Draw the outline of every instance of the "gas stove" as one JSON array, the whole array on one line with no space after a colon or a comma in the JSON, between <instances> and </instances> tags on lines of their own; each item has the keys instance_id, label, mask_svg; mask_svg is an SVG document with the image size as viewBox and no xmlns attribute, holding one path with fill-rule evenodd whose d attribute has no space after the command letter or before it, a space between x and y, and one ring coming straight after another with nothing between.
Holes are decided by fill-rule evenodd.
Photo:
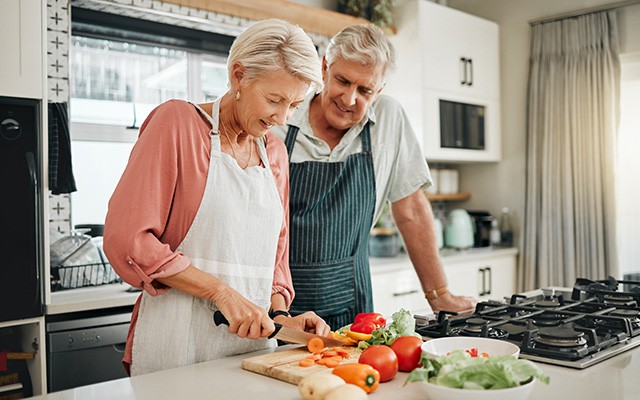
<instances>
[{"instance_id":1,"label":"gas stove","mask_svg":"<svg viewBox=\"0 0 640 400\"><path fill-rule=\"evenodd\" d=\"M640 281L618 281L613 278L597 281L579 278L573 288L546 288L512 296L504 301L480 301L473 312L465 315L444 311L439 312L433 321L416 316L416 331L426 339L453 336L470 336L487 337L512 342L520 347L520 357L546 363L582 369L640 345Z\"/></svg>"}]
</instances>

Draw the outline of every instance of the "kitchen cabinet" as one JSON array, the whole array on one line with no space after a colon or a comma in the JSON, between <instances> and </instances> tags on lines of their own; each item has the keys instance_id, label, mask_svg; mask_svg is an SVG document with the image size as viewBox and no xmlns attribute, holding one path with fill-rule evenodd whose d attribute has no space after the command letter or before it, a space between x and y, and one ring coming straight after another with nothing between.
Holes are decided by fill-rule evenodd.
<instances>
[{"instance_id":1,"label":"kitchen cabinet","mask_svg":"<svg viewBox=\"0 0 640 400\"><path fill-rule=\"evenodd\" d=\"M479 300L496 299L516 293L516 282L517 248L483 248L458 251L447 249L441 250L441 259L447 278L449 289L453 294L471 296ZM389 258L371 258L371 275L374 307L375 311L387 316L402 308L414 312L424 312L429 309L428 303L425 299L423 290L408 255L404 254Z\"/></svg>"},{"instance_id":2,"label":"kitchen cabinet","mask_svg":"<svg viewBox=\"0 0 640 400\"><path fill-rule=\"evenodd\" d=\"M44 333L44 317L38 317L14 321L0 322L0 333L4 332L3 334L8 333L8 331L15 332L20 339L20 344L21 348L17 350L22 353L32 353L34 357L25 359L30 378L34 396L46 393L46 382L45 377L46 365L44 343L45 334ZM11 349L12 352L17 349Z\"/></svg>"},{"instance_id":3,"label":"kitchen cabinet","mask_svg":"<svg viewBox=\"0 0 640 400\"><path fill-rule=\"evenodd\" d=\"M451 258L443 263L448 280L450 291L455 294L473 296L479 300L498 299L516 293L516 274L517 256L514 250L491 255L487 253L477 257L459 259Z\"/></svg>"},{"instance_id":4,"label":"kitchen cabinet","mask_svg":"<svg viewBox=\"0 0 640 400\"><path fill-rule=\"evenodd\" d=\"M44 46L46 31L44 20L46 3L42 0L1 0L0 5L0 52L2 60L0 64L0 95L5 96L42 99L45 78L44 57Z\"/></svg>"},{"instance_id":5,"label":"kitchen cabinet","mask_svg":"<svg viewBox=\"0 0 640 400\"><path fill-rule=\"evenodd\" d=\"M372 267L372 286L374 306L374 311L382 314L386 317L390 317L395 312L403 308L413 313L428 308L428 304L425 299L424 294L417 276L408 258L406 261L401 261L396 264L388 265L384 267L384 271Z\"/></svg>"},{"instance_id":6,"label":"kitchen cabinet","mask_svg":"<svg viewBox=\"0 0 640 400\"><path fill-rule=\"evenodd\" d=\"M391 39L397 50L398 72L391 75L385 89L386 93L398 99L402 104L419 139L425 156L429 161L480 162L500 160L500 96L499 73L499 28L496 23L447 7L427 1L412 1L396 6L394 12L398 32ZM472 105L484 119L484 148L447 147L441 137L441 101Z\"/></svg>"}]
</instances>

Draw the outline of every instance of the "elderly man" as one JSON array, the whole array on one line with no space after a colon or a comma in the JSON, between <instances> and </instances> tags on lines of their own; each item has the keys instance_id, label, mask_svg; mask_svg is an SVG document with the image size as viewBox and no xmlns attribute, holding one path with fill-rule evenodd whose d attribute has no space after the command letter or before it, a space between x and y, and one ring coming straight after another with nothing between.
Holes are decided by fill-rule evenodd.
<instances>
[{"instance_id":1,"label":"elderly man","mask_svg":"<svg viewBox=\"0 0 640 400\"><path fill-rule=\"evenodd\" d=\"M275 132L286 144L290 161L290 266L296 296L291 307L292 314L313 310L335 329L352 322L356 313L373 311L368 251L369 232L386 202L390 202L392 214L432 309L458 311L472 308L476 301L470 297L455 296L448 291L446 277L439 260L431 207L421 190L432 183L429 170L405 113L397 101L381 94L387 74L395 67L393 46L381 30L372 24L348 27L332 38L322 62L324 88L321 93L308 95L286 126L274 128Z\"/></svg>"}]
</instances>

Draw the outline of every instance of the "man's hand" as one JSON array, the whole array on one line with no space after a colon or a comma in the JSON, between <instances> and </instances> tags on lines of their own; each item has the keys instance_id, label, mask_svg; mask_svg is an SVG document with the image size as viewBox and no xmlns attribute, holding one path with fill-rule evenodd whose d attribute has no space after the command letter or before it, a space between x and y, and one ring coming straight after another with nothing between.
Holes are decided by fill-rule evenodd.
<instances>
[{"instance_id":1,"label":"man's hand","mask_svg":"<svg viewBox=\"0 0 640 400\"><path fill-rule=\"evenodd\" d=\"M474 298L466 296L457 296L453 295L449 292L448 292L434 299L429 301L430 306L434 312L443 310L446 311L460 312L474 309L477 302Z\"/></svg>"}]
</instances>

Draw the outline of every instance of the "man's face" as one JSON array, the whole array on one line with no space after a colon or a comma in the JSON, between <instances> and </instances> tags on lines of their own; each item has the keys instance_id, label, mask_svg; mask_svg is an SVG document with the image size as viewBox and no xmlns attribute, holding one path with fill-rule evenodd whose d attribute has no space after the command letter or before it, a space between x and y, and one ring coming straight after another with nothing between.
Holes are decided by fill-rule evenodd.
<instances>
[{"instance_id":1,"label":"man's face","mask_svg":"<svg viewBox=\"0 0 640 400\"><path fill-rule=\"evenodd\" d=\"M360 122L364 117L369 107L378 96L383 87L383 66L370 67L338 57L331 65L327 65L326 59L323 59L323 70L324 88L322 94L321 104L325 120L334 128L340 130L346 130Z\"/></svg>"}]
</instances>

